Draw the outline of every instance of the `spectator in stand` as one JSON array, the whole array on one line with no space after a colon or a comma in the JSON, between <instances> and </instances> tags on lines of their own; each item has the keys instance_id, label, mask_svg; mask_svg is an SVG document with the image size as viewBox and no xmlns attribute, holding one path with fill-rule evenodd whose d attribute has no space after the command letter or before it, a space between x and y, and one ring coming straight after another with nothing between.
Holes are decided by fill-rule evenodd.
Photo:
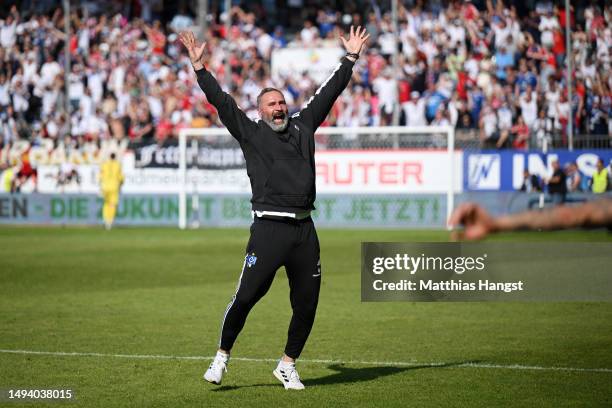
<instances>
[{"instance_id":1,"label":"spectator in stand","mask_svg":"<svg viewBox=\"0 0 612 408\"><path fill-rule=\"evenodd\" d=\"M578 192L582 191L582 176L580 172L576 163L572 162L566 166L567 182L567 190L569 193L574 192Z\"/></svg>"},{"instance_id":2,"label":"spectator in stand","mask_svg":"<svg viewBox=\"0 0 612 408\"><path fill-rule=\"evenodd\" d=\"M393 113L398 99L398 92L396 80L393 77L393 73L391 68L387 66L382 73L382 76L372 81L373 89L379 96L379 106L381 118L380 126L390 125L392 122Z\"/></svg>"},{"instance_id":3,"label":"spectator in stand","mask_svg":"<svg viewBox=\"0 0 612 408\"><path fill-rule=\"evenodd\" d=\"M404 112L406 120L406 126L410 127L421 126L426 126L427 124L425 113L425 101L422 97L421 99L418 91L412 91L410 95L412 99L402 104L402 108Z\"/></svg>"},{"instance_id":4,"label":"spectator in stand","mask_svg":"<svg viewBox=\"0 0 612 408\"><path fill-rule=\"evenodd\" d=\"M536 96L536 92L532 90L531 85L527 85L524 93L518 97L518 106L521 112L521 117L524 122L529 129L534 129L535 123L537 119L538 108L537 103Z\"/></svg>"},{"instance_id":5,"label":"spectator in stand","mask_svg":"<svg viewBox=\"0 0 612 408\"><path fill-rule=\"evenodd\" d=\"M496 147L498 143L500 138L500 134L498 128L498 118L496 113L492 108L487 106L483 109L479 124L480 132L480 140L482 148L491 148Z\"/></svg>"},{"instance_id":6,"label":"spectator in stand","mask_svg":"<svg viewBox=\"0 0 612 408\"><path fill-rule=\"evenodd\" d=\"M534 174L530 174L528 169L525 169L523 173L523 182L521 186L520 191L529 193L532 192L537 192L542 191L540 183L538 176Z\"/></svg>"},{"instance_id":7,"label":"spectator in stand","mask_svg":"<svg viewBox=\"0 0 612 408\"><path fill-rule=\"evenodd\" d=\"M512 123L513 113L508 103L505 99L499 108L497 112L498 120L499 139L496 144L496 148L501 148L508 147L507 144L512 128Z\"/></svg>"},{"instance_id":8,"label":"spectator in stand","mask_svg":"<svg viewBox=\"0 0 612 408\"><path fill-rule=\"evenodd\" d=\"M592 106L590 110L590 114L588 118L588 129L591 134L599 135L610 134L609 127L610 116L609 114L610 110L608 109L607 111L602 107L599 96L595 96L593 99Z\"/></svg>"},{"instance_id":9,"label":"spectator in stand","mask_svg":"<svg viewBox=\"0 0 612 408\"><path fill-rule=\"evenodd\" d=\"M537 147L542 150L546 145L549 149L552 145L552 137L554 130L554 123L552 119L547 117L544 109L541 109L535 122L532 129L536 137Z\"/></svg>"},{"instance_id":10,"label":"spectator in stand","mask_svg":"<svg viewBox=\"0 0 612 408\"><path fill-rule=\"evenodd\" d=\"M564 203L566 198L567 190L566 174L561 168L558 160L554 160L552 163L552 167L553 171L552 176L545 181L548 187L548 192L552 199L553 204L560 205Z\"/></svg>"},{"instance_id":11,"label":"spectator in stand","mask_svg":"<svg viewBox=\"0 0 612 408\"><path fill-rule=\"evenodd\" d=\"M527 150L529 147L529 141L530 131L528 126L526 125L522 116L518 116L517 124L511 128L510 132L513 136L512 143L512 147L516 149L523 150Z\"/></svg>"},{"instance_id":12,"label":"spectator in stand","mask_svg":"<svg viewBox=\"0 0 612 408\"><path fill-rule=\"evenodd\" d=\"M591 182L591 191L596 194L601 194L606 192L609 188L608 181L608 173L603 161L603 159L599 158L596 165L596 170L593 175Z\"/></svg>"},{"instance_id":13,"label":"spectator in stand","mask_svg":"<svg viewBox=\"0 0 612 408\"><path fill-rule=\"evenodd\" d=\"M352 23L366 24L374 45L355 67L355 85L346 90L343 101L366 98L371 107L367 111L359 104L336 102L325 125L332 126L346 123L391 124L393 108L400 102L406 126L423 125L422 108L428 123L434 121L440 106L446 106L444 117L460 130L484 130L486 141L497 135L489 147L498 147L502 133L514 131L514 142L525 135L522 120L541 147L544 140L565 147L567 140L560 139L572 119L575 134L612 135L611 5L602 9L596 2L585 7L583 13L570 11L573 47L571 56L565 56L565 11L545 2L519 7L500 0L493 2L436 2L415 6L399 5L400 77L388 73L396 41L392 34L391 11L382 4L357 10L348 2L321 7L318 2L304 4L300 12L309 18L302 24L288 18L272 29L264 24L276 22L268 9L247 5L230 9L231 29L226 33L223 20L217 11L209 15L207 37L211 69L222 84L233 83L236 98L253 114L253 96L268 85L291 91L286 97L290 112L296 112L313 90L311 77L269 79L268 65L275 49L286 47L328 47L328 36L334 37ZM89 10L86 20L78 10L70 15L72 33L68 39L71 54L70 97L74 110L64 115L63 16L61 8L38 14L21 14L14 4L0 13L0 110L4 114L0 134L3 145L24 138L50 138L57 146L65 143L69 123L73 125L69 139L75 143L81 138L100 140L172 143L178 127L191 126L194 117L201 126L221 126L215 110L200 96L183 49L177 45L176 30L191 24L195 17L183 6L175 16L165 16L149 5L135 16L122 2L115 2L105 10ZM572 101L567 100L566 58L573 58L576 82ZM86 129L87 117L95 117L95 129ZM502 109L502 118L493 118L489 112ZM230 71L226 72L225 59L230 59ZM107 122L108 131L99 122ZM575 143L584 143L579 135ZM486 130L481 124L486 116Z\"/></svg>"}]
</instances>

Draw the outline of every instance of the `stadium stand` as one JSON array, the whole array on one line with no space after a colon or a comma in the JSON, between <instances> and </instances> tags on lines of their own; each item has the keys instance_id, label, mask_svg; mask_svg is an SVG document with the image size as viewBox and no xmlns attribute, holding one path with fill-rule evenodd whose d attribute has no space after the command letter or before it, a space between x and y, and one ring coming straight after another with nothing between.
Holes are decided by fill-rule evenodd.
<instances>
[{"instance_id":1,"label":"stadium stand","mask_svg":"<svg viewBox=\"0 0 612 408\"><path fill-rule=\"evenodd\" d=\"M205 38L210 46L209 68L249 115L256 116L256 96L261 88L271 86L288 90L286 97L293 112L319 87L309 76L270 78L271 53L277 48L337 46L337 36L351 25L365 25L372 36L366 57L359 60L353 81L332 109L325 126L374 126L391 124L393 108L398 103L399 125L450 124L457 128L457 146L477 144L484 148L540 148L546 139L550 147L567 147L567 125L573 120L576 148L610 148L612 138L612 78L610 74L612 34L612 5L581 1L571 11L574 90L570 101L566 92L565 8L549 1L537 1L533 7L496 1L452 1L406 2L399 9L399 59L401 72L397 78L391 68L394 41L390 11L369 2L328 2L300 1L290 3L292 9L274 13L264 6L235 6L230 10L231 30L225 33L224 21L229 14L213 9ZM106 2L105 7L88 3L71 14L71 35L65 38L61 8L53 8L54 2L22 2L0 13L0 126L3 168L9 166L7 150L21 139L36 145L49 143L67 150L108 141L132 147L153 143L162 145L175 144L178 130L184 127L220 127L216 112L200 92L176 32L194 28L194 17L184 7L173 15L157 14L149 2ZM66 39L70 47L71 63L69 100L71 111L66 115L64 95L63 48Z\"/></svg>"}]
</instances>

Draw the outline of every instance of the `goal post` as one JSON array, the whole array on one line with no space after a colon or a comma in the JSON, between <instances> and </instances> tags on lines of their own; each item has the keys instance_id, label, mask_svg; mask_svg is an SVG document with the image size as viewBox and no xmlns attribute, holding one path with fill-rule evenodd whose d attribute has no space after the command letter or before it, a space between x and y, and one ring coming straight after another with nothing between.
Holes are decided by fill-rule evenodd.
<instances>
[{"instance_id":1,"label":"goal post","mask_svg":"<svg viewBox=\"0 0 612 408\"><path fill-rule=\"evenodd\" d=\"M455 151L455 129L450 126L426 126L414 127L388 126L380 127L320 127L315 134L315 150L333 154L334 150L341 151L367 151L375 156L377 150L391 151L396 150L400 152L412 150L442 150L446 152L447 164L443 166L448 173L446 185L441 187L439 193L445 193L446 199L446 220L450 216L454 207L456 185L454 172L458 167ZM179 131L179 218L178 225L181 230L187 228L188 202L188 193L198 194L194 187L190 188L187 176L188 171L194 171L193 161L197 159L199 146L212 149L231 146L235 149L239 148L238 144L231 136L226 128L184 128ZM223 169L212 169L201 166L197 171L205 172L210 171L223 172ZM206 193L215 194L219 192L214 187ZM246 168L242 169L246 178Z\"/></svg>"}]
</instances>

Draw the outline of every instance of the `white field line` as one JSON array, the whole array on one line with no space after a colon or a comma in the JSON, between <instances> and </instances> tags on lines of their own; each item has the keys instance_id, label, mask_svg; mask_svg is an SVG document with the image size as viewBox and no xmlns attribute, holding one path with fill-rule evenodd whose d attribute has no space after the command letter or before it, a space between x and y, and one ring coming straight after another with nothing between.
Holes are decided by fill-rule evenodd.
<instances>
[{"instance_id":1,"label":"white field line","mask_svg":"<svg viewBox=\"0 0 612 408\"><path fill-rule=\"evenodd\" d=\"M422 367L463 368L500 369L521 370L557 371L576 372L585 372L612 373L612 368L591 368L569 367L547 366L537 366L517 364L512 364L508 365L476 362L456 363L446 362L426 362L420 363L416 361L411 362L395 361L368 361L348 360L314 359L299 359L300 363L327 364L366 365L400 367ZM184 356L162 355L118 354L90 352L58 352L44 351L0 349L0 353L6 354L39 355L67 357L96 357L113 358L162 360L166 359L189 360L212 360L214 356ZM232 357L232 360L238 361L255 362L277 362L279 359L265 358Z\"/></svg>"}]
</instances>

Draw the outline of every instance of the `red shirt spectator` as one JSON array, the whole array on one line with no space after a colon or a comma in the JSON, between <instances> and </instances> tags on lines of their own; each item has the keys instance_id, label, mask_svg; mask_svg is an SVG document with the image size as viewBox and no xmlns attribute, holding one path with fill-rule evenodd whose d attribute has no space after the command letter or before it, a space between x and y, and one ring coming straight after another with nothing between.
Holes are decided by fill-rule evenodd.
<instances>
[{"instance_id":1,"label":"red shirt spectator","mask_svg":"<svg viewBox=\"0 0 612 408\"><path fill-rule=\"evenodd\" d=\"M155 137L158 142L164 142L167 138L172 136L173 131L173 127L172 123L168 117L162 117L158 123L156 127Z\"/></svg>"},{"instance_id":2,"label":"red shirt spectator","mask_svg":"<svg viewBox=\"0 0 612 408\"><path fill-rule=\"evenodd\" d=\"M403 80L400 80L398 85L399 89L399 102L401 103L406 102L410 100L410 95L411 89L410 85L407 81Z\"/></svg>"},{"instance_id":3,"label":"red shirt spectator","mask_svg":"<svg viewBox=\"0 0 612 408\"><path fill-rule=\"evenodd\" d=\"M478 9L470 2L465 2L462 7L462 11L463 19L467 21L471 21L476 19L479 15Z\"/></svg>"},{"instance_id":4,"label":"red shirt spectator","mask_svg":"<svg viewBox=\"0 0 612 408\"><path fill-rule=\"evenodd\" d=\"M565 37L562 32L562 31L558 29L554 31L553 36L553 45L552 49L553 53L558 55L565 54Z\"/></svg>"},{"instance_id":5,"label":"red shirt spectator","mask_svg":"<svg viewBox=\"0 0 612 408\"><path fill-rule=\"evenodd\" d=\"M566 26L566 13L565 8L561 8L559 12L559 18L558 18L560 25L563 30L565 30ZM570 27L575 27L575 20L574 11L572 6L570 6Z\"/></svg>"},{"instance_id":6,"label":"red shirt spectator","mask_svg":"<svg viewBox=\"0 0 612 408\"><path fill-rule=\"evenodd\" d=\"M515 149L527 150L528 146L528 143L530 131L527 125L523 121L522 117L519 116L518 123L511 128L511 132L515 137L512 144Z\"/></svg>"},{"instance_id":7,"label":"red shirt spectator","mask_svg":"<svg viewBox=\"0 0 612 408\"><path fill-rule=\"evenodd\" d=\"M468 74L464 71L459 71L461 72L458 72L457 84L457 88L456 89L460 99L465 100L467 100L468 95L467 90L467 84L469 80Z\"/></svg>"},{"instance_id":8,"label":"red shirt spectator","mask_svg":"<svg viewBox=\"0 0 612 408\"><path fill-rule=\"evenodd\" d=\"M77 54L78 46L78 39L76 35L72 35L70 36L69 45L70 53L73 54Z\"/></svg>"}]
</instances>

